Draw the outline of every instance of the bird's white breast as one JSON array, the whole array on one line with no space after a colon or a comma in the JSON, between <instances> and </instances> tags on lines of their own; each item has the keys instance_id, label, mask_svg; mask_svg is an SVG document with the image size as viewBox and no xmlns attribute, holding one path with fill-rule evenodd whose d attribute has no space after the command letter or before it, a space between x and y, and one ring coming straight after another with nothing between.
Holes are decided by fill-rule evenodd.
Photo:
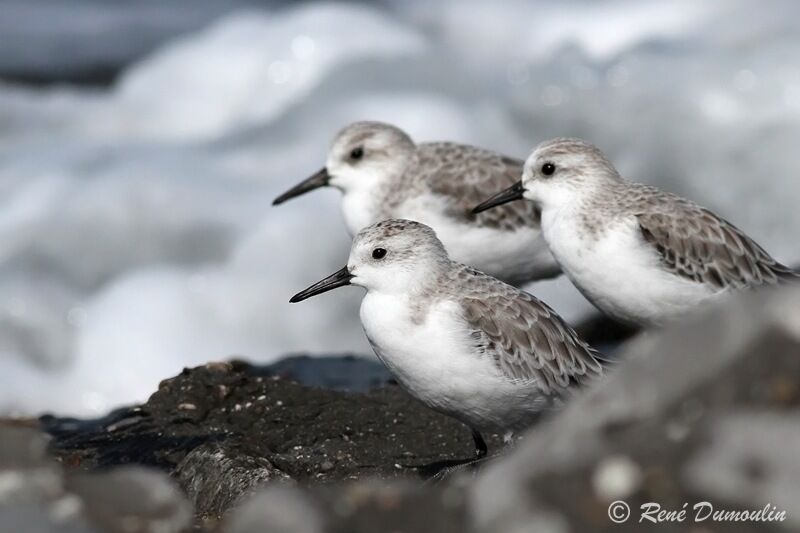
<instances>
[{"instance_id":1,"label":"bird's white breast","mask_svg":"<svg viewBox=\"0 0 800 533\"><path fill-rule=\"evenodd\" d=\"M416 308L405 298L368 292L363 301L360 313L364 330L377 355L407 390L429 407L459 419L476 429L511 429L524 426L535 416L543 400L534 386L511 382L501 374L493 361L471 349L469 336L453 302L443 301L433 304L421 321L415 319Z\"/></svg>"},{"instance_id":2,"label":"bird's white breast","mask_svg":"<svg viewBox=\"0 0 800 533\"><path fill-rule=\"evenodd\" d=\"M385 218L379 215L379 198L376 191L367 188L345 192L342 198L341 208L345 223L350 235L354 236L362 229Z\"/></svg>"},{"instance_id":3,"label":"bird's white breast","mask_svg":"<svg viewBox=\"0 0 800 533\"><path fill-rule=\"evenodd\" d=\"M386 202L375 189L364 188L347 191L342 198L341 208L348 231L352 236L371 224L390 218L403 218L423 223L432 227L454 261L466 264L509 283L518 283L555 276L561 271L549 250L539 229L523 226L514 231L479 226L448 216L446 199L432 194L415 195L387 210Z\"/></svg>"},{"instance_id":4,"label":"bird's white breast","mask_svg":"<svg viewBox=\"0 0 800 533\"><path fill-rule=\"evenodd\" d=\"M487 227L480 227L467 221L452 218L446 214L446 200L435 195L421 195L409 199L396 208L392 216L414 220L432 227L454 261L469 265L492 276L510 283L516 283L555 276L559 273L559 268L548 248L540 230L527 226L522 226L513 231Z\"/></svg>"},{"instance_id":5,"label":"bird's white breast","mask_svg":"<svg viewBox=\"0 0 800 533\"><path fill-rule=\"evenodd\" d=\"M618 219L606 228L598 228L597 232L587 231L577 210L565 208L555 212L548 210L543 211L542 228L546 241L564 271L583 294L599 308L608 314L621 320L648 325L661 323L677 317L708 299L713 293L703 285L681 278L664 270L656 250L643 241L635 217Z\"/></svg>"}]
</instances>

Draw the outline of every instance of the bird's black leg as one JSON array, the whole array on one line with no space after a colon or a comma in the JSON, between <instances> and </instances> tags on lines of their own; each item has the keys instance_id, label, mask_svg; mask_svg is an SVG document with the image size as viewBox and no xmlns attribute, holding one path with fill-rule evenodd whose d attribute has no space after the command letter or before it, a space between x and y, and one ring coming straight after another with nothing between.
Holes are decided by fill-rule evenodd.
<instances>
[{"instance_id":1,"label":"bird's black leg","mask_svg":"<svg viewBox=\"0 0 800 533\"><path fill-rule=\"evenodd\" d=\"M476 458L480 459L484 458L488 452L488 448L481 434L477 430L472 430L472 436L475 444L476 452Z\"/></svg>"},{"instance_id":2,"label":"bird's black leg","mask_svg":"<svg viewBox=\"0 0 800 533\"><path fill-rule=\"evenodd\" d=\"M487 457L488 451L488 446L480 433L476 430L472 430L472 435L475 446L475 457L464 460L459 460L453 461L439 469L428 481L432 483L437 483L449 476L457 472L468 470L476 471L478 466L491 459Z\"/></svg>"}]
</instances>

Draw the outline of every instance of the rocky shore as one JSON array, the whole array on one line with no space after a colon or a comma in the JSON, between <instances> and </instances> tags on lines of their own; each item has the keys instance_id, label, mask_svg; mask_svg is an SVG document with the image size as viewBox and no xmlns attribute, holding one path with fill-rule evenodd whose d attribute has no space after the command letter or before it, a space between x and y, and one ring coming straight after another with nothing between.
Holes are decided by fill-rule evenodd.
<instances>
[{"instance_id":1,"label":"rocky shore","mask_svg":"<svg viewBox=\"0 0 800 533\"><path fill-rule=\"evenodd\" d=\"M464 470L433 484L431 475L474 453L468 428L424 408L398 387L378 364L354 358L291 359L269 368L239 362L209 363L164 381L145 404L117 410L102 419L87 421L46 416L32 421L5 421L0 424L0 523L6 531L67 532L336 532L641 531L658 524L657 531L797 531L800 527L800 307L800 291L747 294L715 310L659 332L641 334L626 345L607 381L583 394L475 473ZM501 439L492 435L489 449L501 451ZM320 375L335 386L319 387Z\"/></svg>"}]
</instances>

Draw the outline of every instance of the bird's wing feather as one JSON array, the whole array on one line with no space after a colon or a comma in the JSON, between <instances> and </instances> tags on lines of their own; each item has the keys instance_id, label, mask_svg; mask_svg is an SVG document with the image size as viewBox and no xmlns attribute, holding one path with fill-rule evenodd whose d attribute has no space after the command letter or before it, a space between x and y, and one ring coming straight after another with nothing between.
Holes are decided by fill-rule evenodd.
<instances>
[{"instance_id":1,"label":"bird's wing feather","mask_svg":"<svg viewBox=\"0 0 800 533\"><path fill-rule=\"evenodd\" d=\"M470 287L465 296L463 292L459 303L472 340L484 355L490 357L504 375L515 380L535 382L544 394L560 395L571 386L584 383L602 376L604 359L601 354L579 339L576 333L548 306L531 295L467 267L463 267L455 275L466 279L458 285Z\"/></svg>"},{"instance_id":2,"label":"bird's wing feather","mask_svg":"<svg viewBox=\"0 0 800 533\"><path fill-rule=\"evenodd\" d=\"M531 202L512 202L475 215L471 209L496 193L512 186L521 179L524 161L508 157L476 147L451 143L427 143L419 146L419 168L430 191L446 198L449 204L449 214L455 218L472 221L478 226L512 230L522 227L540 227L540 213Z\"/></svg>"},{"instance_id":3,"label":"bird's wing feather","mask_svg":"<svg viewBox=\"0 0 800 533\"><path fill-rule=\"evenodd\" d=\"M797 274L771 257L763 248L737 228L712 212L682 198L663 192L658 200L659 209L645 209L636 216L644 241L655 248L664 267L675 275L700 283L706 284L716 289L739 288L773 284L785 279L796 278Z\"/></svg>"}]
</instances>

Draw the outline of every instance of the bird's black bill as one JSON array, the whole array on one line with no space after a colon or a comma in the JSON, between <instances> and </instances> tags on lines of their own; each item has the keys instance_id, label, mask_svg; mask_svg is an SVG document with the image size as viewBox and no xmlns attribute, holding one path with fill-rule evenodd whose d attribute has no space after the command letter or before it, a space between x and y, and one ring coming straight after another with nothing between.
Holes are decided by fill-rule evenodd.
<instances>
[{"instance_id":1,"label":"bird's black bill","mask_svg":"<svg viewBox=\"0 0 800 533\"><path fill-rule=\"evenodd\" d=\"M482 212L494 207L516 200L523 199L524 189L521 181L516 183L516 184L509 188L496 194L472 209L472 213L475 214Z\"/></svg>"},{"instance_id":2,"label":"bird's black bill","mask_svg":"<svg viewBox=\"0 0 800 533\"><path fill-rule=\"evenodd\" d=\"M345 266L340 270L300 292L295 295L290 299L290 303L296 303L311 297L331 290L343 286L350 284L350 280L354 277Z\"/></svg>"},{"instance_id":3,"label":"bird's black bill","mask_svg":"<svg viewBox=\"0 0 800 533\"><path fill-rule=\"evenodd\" d=\"M273 205L278 205L290 199L301 195L318 188L329 185L330 177L325 167L313 175L287 191L279 196L273 201Z\"/></svg>"}]
</instances>

